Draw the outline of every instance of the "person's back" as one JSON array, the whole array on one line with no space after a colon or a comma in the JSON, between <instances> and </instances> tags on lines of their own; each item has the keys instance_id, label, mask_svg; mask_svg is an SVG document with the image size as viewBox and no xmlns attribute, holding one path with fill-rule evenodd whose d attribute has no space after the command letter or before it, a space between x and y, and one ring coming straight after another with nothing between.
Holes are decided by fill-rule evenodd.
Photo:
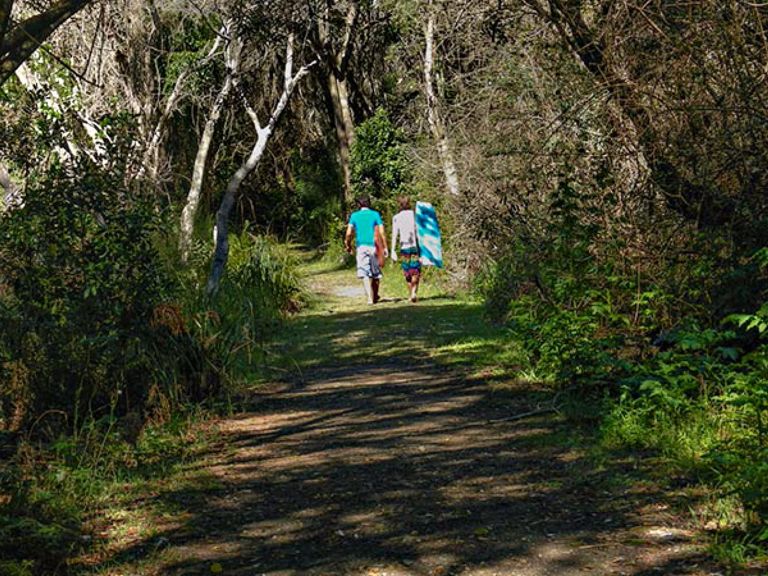
<instances>
[{"instance_id":1,"label":"person's back","mask_svg":"<svg viewBox=\"0 0 768 576\"><path fill-rule=\"evenodd\" d=\"M401 267L410 292L410 300L416 303L421 271L419 244L414 210L412 210L410 200L406 197L399 197L398 202L400 210L393 218L392 241L392 260L397 261L396 251L397 241L399 237L399 255Z\"/></svg>"},{"instance_id":2,"label":"person's back","mask_svg":"<svg viewBox=\"0 0 768 576\"><path fill-rule=\"evenodd\" d=\"M415 212L411 209L406 209L399 212L393 217L393 228L392 233L393 241L399 237L400 245L400 249L409 249L417 247L417 236L415 222Z\"/></svg>"},{"instance_id":3,"label":"person's back","mask_svg":"<svg viewBox=\"0 0 768 576\"><path fill-rule=\"evenodd\" d=\"M355 230L355 234L356 244L358 247L362 246L375 247L375 229L377 225L382 225L383 222L380 215L377 211L367 207L363 207L350 216L349 224L353 226Z\"/></svg>"}]
</instances>

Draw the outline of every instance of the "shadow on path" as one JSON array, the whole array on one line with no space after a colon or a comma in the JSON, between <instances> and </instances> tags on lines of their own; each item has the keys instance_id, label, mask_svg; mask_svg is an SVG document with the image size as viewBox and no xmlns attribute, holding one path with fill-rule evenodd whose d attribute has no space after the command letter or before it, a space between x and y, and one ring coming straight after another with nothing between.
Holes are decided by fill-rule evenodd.
<instances>
[{"instance_id":1,"label":"shadow on path","mask_svg":"<svg viewBox=\"0 0 768 576\"><path fill-rule=\"evenodd\" d=\"M172 490L159 495L157 504L170 510L186 509L184 519L156 536L165 543L162 574L209 574L220 566L224 575L398 575L448 576L618 574L709 574L688 534L681 532L653 536L648 525L672 519L654 505L660 495L608 484L568 442L569 427L553 414L506 422L497 417L529 412L542 397L527 387L492 393L484 380L464 377L445 366L474 354L493 354L497 345L490 332L469 320L462 303L434 302L434 306L382 308L355 313L308 316L294 321L292 340L284 345L304 368L301 379L278 393L255 393L250 413L222 422L223 439L209 454L218 484L216 488ZM151 543L143 542L110 560L112 566L144 554ZM442 346L451 348L443 364L436 363Z\"/></svg>"}]
</instances>

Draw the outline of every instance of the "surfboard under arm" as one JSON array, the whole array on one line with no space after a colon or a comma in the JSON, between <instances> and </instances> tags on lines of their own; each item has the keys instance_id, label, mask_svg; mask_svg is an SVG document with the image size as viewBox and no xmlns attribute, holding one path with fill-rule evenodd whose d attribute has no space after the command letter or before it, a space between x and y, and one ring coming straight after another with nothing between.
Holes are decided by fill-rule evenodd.
<instances>
[{"instance_id":1,"label":"surfboard under arm","mask_svg":"<svg viewBox=\"0 0 768 576\"><path fill-rule=\"evenodd\" d=\"M417 232L422 264L428 266L435 266L439 268L443 268L443 259L441 238L441 234L435 209L430 203L422 202L417 202L415 211Z\"/></svg>"}]
</instances>

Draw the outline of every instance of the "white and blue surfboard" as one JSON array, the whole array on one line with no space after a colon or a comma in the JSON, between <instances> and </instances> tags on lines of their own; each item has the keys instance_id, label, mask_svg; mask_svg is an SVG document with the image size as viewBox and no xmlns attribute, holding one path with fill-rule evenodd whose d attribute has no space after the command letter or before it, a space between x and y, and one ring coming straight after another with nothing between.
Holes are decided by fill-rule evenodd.
<instances>
[{"instance_id":1,"label":"white and blue surfboard","mask_svg":"<svg viewBox=\"0 0 768 576\"><path fill-rule=\"evenodd\" d=\"M415 216L417 233L422 265L427 266L435 266L439 268L443 268L443 260L441 240L441 235L436 213L434 207L429 203L420 201L416 203Z\"/></svg>"}]
</instances>

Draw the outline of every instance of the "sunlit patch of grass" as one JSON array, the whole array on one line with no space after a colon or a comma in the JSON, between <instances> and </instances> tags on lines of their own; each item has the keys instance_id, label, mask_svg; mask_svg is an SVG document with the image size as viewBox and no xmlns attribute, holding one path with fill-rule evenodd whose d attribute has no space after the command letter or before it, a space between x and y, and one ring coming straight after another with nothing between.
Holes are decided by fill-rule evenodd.
<instances>
[{"instance_id":1,"label":"sunlit patch of grass","mask_svg":"<svg viewBox=\"0 0 768 576\"><path fill-rule=\"evenodd\" d=\"M726 529L715 534L708 548L713 557L718 561L728 566L735 567L747 567L751 564L764 566L768 559L768 555L765 551L765 545L755 534L746 534L738 530Z\"/></svg>"},{"instance_id":2,"label":"sunlit patch of grass","mask_svg":"<svg viewBox=\"0 0 768 576\"><path fill-rule=\"evenodd\" d=\"M178 559L177 552L169 547L170 542L167 535L183 531L188 524L195 522L194 506L190 506L190 500L221 484L206 470L183 471L140 485L134 484L124 486L124 493L118 496L100 511L100 543L89 554L78 559L72 566L78 567L80 572L105 576L115 574L160 574L164 566ZM184 494L190 494L190 499L185 498Z\"/></svg>"}]
</instances>

